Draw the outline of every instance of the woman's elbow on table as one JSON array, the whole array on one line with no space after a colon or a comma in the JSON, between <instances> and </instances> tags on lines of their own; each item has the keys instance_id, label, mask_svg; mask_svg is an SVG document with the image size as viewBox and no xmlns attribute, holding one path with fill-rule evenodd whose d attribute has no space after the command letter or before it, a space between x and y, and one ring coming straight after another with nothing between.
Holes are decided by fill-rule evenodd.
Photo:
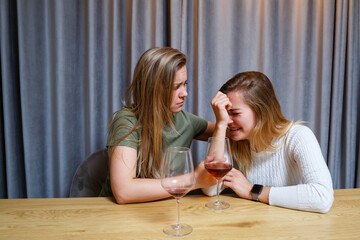
<instances>
[{"instance_id":1,"label":"woman's elbow on table","mask_svg":"<svg viewBox=\"0 0 360 240\"><path fill-rule=\"evenodd\" d=\"M317 199L311 205L311 211L322 213L326 213L331 209L334 199L334 192L332 188L330 188L323 186L317 186L315 189L314 194L318 195L316 196L312 199Z\"/></svg>"},{"instance_id":2,"label":"woman's elbow on table","mask_svg":"<svg viewBox=\"0 0 360 240\"><path fill-rule=\"evenodd\" d=\"M127 204L128 202L124 199L120 197L114 195L115 199L117 204L122 205L123 204Z\"/></svg>"},{"instance_id":3,"label":"woman's elbow on table","mask_svg":"<svg viewBox=\"0 0 360 240\"><path fill-rule=\"evenodd\" d=\"M211 197L212 196L216 196L217 194L217 185L215 185L205 188L201 188L202 192L206 195ZM219 195L224 189L224 188L222 184L222 182L218 183L220 184L220 190Z\"/></svg>"},{"instance_id":4,"label":"woman's elbow on table","mask_svg":"<svg viewBox=\"0 0 360 240\"><path fill-rule=\"evenodd\" d=\"M319 184L301 184L296 186L274 187L271 188L269 196L269 205L279 206L287 208L320 213L327 213L330 209L333 203L334 199L334 192L332 187Z\"/></svg>"},{"instance_id":5,"label":"woman's elbow on table","mask_svg":"<svg viewBox=\"0 0 360 240\"><path fill-rule=\"evenodd\" d=\"M122 194L118 194L114 193L114 196L116 203L121 205L124 204L128 203L127 199L125 198L124 197Z\"/></svg>"},{"instance_id":6,"label":"woman's elbow on table","mask_svg":"<svg viewBox=\"0 0 360 240\"><path fill-rule=\"evenodd\" d=\"M113 194L116 202L118 204L125 204L133 202L133 199L131 197L131 189L126 189L128 188L123 186L119 188L122 190L113 190Z\"/></svg>"},{"instance_id":7,"label":"woman's elbow on table","mask_svg":"<svg viewBox=\"0 0 360 240\"><path fill-rule=\"evenodd\" d=\"M329 190L328 190L321 199L322 199L321 204L318 205L317 211L321 213L327 213L331 208L334 200L334 196L333 189Z\"/></svg>"}]
</instances>

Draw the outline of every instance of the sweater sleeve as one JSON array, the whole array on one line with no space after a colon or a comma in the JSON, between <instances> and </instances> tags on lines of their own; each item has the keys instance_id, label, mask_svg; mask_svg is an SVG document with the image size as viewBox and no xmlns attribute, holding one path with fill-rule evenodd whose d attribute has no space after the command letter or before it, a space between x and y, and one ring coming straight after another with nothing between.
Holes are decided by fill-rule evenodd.
<instances>
[{"instance_id":1,"label":"sweater sleeve","mask_svg":"<svg viewBox=\"0 0 360 240\"><path fill-rule=\"evenodd\" d=\"M207 188L203 188L201 189L204 194L208 196L216 196L217 194L217 184L214 185ZM225 188L223 185L223 181L222 181L220 182L219 183L220 187L219 191L219 195Z\"/></svg>"},{"instance_id":2,"label":"sweater sleeve","mask_svg":"<svg viewBox=\"0 0 360 240\"><path fill-rule=\"evenodd\" d=\"M330 173L324 159L319 145L315 136L311 130L304 126L294 126L295 130L290 132L285 143L286 145L286 153L291 160L295 161L298 167L302 182L301 184L293 186L277 187L271 187L269 195L269 204L289 208L324 213L328 212L332 205L334 199L332 181Z\"/></svg>"}]
</instances>

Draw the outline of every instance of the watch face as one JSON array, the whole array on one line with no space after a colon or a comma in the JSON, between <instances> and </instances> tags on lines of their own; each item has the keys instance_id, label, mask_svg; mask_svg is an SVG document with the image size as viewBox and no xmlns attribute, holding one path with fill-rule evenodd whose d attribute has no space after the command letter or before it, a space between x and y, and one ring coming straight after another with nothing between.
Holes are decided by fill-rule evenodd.
<instances>
[{"instance_id":1,"label":"watch face","mask_svg":"<svg viewBox=\"0 0 360 240\"><path fill-rule=\"evenodd\" d=\"M255 184L252 189L251 192L254 193L258 193L259 194L262 190L263 186L261 185Z\"/></svg>"}]
</instances>

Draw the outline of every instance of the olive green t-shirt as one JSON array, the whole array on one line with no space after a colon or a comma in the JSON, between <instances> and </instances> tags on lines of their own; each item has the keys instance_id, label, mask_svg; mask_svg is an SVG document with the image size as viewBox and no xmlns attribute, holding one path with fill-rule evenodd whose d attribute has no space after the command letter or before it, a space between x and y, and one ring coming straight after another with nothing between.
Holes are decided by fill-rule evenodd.
<instances>
[{"instance_id":1,"label":"olive green t-shirt","mask_svg":"<svg viewBox=\"0 0 360 240\"><path fill-rule=\"evenodd\" d=\"M169 126L166 126L163 130L163 151L165 151L167 147L190 147L193 139L204 132L207 127L207 121L185 111L181 111L174 114L175 130ZM137 130L134 131L123 140L120 143L119 140L127 134L137 122L136 117L132 113L132 112L126 109L123 109L115 115L115 119L121 116L124 116L115 121L110 130L108 139L107 146L127 146L133 148L138 151L139 149L139 141L141 137L141 133ZM108 175L101 192L99 196L113 196L110 184L110 178L108 173Z\"/></svg>"},{"instance_id":2,"label":"olive green t-shirt","mask_svg":"<svg viewBox=\"0 0 360 240\"><path fill-rule=\"evenodd\" d=\"M201 134L206 130L207 126L207 121L196 116L188 112L184 111L179 111L181 112L173 114L175 123L175 130L169 126L167 126L163 129L163 133L164 151L166 147L180 146L178 147L190 147L193 139L197 136ZM108 139L107 146L127 146L135 149L138 151L140 136L141 135L139 131L134 131L129 135L122 141L118 143L118 140L125 136L132 128L136 124L137 120L130 110L123 109L115 115L115 119L120 118L116 121L115 121L110 130ZM125 117L118 118L123 115Z\"/></svg>"}]
</instances>

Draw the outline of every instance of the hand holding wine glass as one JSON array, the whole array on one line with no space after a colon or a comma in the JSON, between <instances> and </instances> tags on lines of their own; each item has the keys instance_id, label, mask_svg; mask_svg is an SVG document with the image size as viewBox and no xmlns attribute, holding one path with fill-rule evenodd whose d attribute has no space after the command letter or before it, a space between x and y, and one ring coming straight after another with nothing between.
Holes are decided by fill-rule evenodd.
<instances>
[{"instance_id":1,"label":"hand holding wine glass","mask_svg":"<svg viewBox=\"0 0 360 240\"><path fill-rule=\"evenodd\" d=\"M176 224L172 224L164 227L163 232L169 235L176 236L183 236L188 234L192 232L192 227L186 224L181 224L179 221L179 203L180 199L184 196L194 187L195 183L195 178L194 169L191 152L189 148L181 147L170 147L165 151L165 156L163 160L161 172L161 183L163 188L168 192L176 199L177 211L177 220Z\"/></svg>"},{"instance_id":2,"label":"hand holding wine glass","mask_svg":"<svg viewBox=\"0 0 360 240\"><path fill-rule=\"evenodd\" d=\"M229 203L219 201L219 183L222 178L232 169L233 164L230 147L229 140L228 138L224 138L210 137L208 140L207 152L207 156L204 161L205 167L210 174L217 180L217 201L207 202L206 207L217 210L222 210L230 207Z\"/></svg>"}]
</instances>

